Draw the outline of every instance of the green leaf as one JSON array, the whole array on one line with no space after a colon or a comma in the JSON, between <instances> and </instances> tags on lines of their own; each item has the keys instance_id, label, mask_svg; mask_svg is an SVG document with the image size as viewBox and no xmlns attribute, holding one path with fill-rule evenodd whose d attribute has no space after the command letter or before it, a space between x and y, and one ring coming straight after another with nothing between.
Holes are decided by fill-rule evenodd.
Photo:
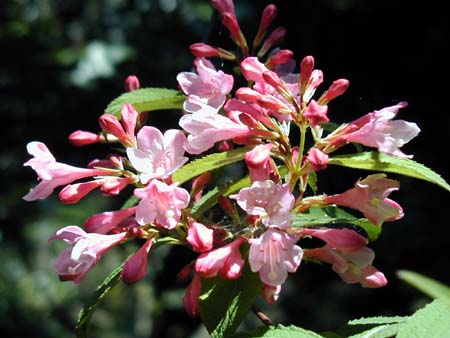
<instances>
[{"instance_id":1,"label":"green leaf","mask_svg":"<svg viewBox=\"0 0 450 338\"><path fill-rule=\"evenodd\" d=\"M313 207L302 213L296 213L292 214L292 227L299 227L316 226L332 224L351 224L361 228L366 232L369 240L373 241L377 239L381 233L382 227L374 224L364 218L357 218L351 214L336 206L328 206L323 208L317 207Z\"/></svg>"},{"instance_id":2,"label":"green leaf","mask_svg":"<svg viewBox=\"0 0 450 338\"><path fill-rule=\"evenodd\" d=\"M188 163L176 171L175 172L172 177L173 181L182 184L195 177L207 172L241 160L244 158L245 154L251 148L243 147L224 152L211 154L198 159Z\"/></svg>"},{"instance_id":3,"label":"green leaf","mask_svg":"<svg viewBox=\"0 0 450 338\"><path fill-rule=\"evenodd\" d=\"M375 317L370 317L351 320L347 323L350 325L355 325L382 324L388 324L405 322L409 317L403 316L398 316L388 317L382 316L379 316Z\"/></svg>"},{"instance_id":4,"label":"green leaf","mask_svg":"<svg viewBox=\"0 0 450 338\"><path fill-rule=\"evenodd\" d=\"M413 314L408 321L401 326L396 337L397 338L448 338L450 334L450 306L439 300L435 300L421 309L420 309Z\"/></svg>"},{"instance_id":5,"label":"green leaf","mask_svg":"<svg viewBox=\"0 0 450 338\"><path fill-rule=\"evenodd\" d=\"M132 195L127 199L121 207L121 209L127 209L132 207L136 205L139 201L139 200L136 196Z\"/></svg>"},{"instance_id":6,"label":"green leaf","mask_svg":"<svg viewBox=\"0 0 450 338\"><path fill-rule=\"evenodd\" d=\"M88 325L91 317L98 304L101 302L117 283L120 279L120 276L123 268L123 264L108 275L104 281L99 285L89 301L86 303L79 313L76 328L77 338L88 338Z\"/></svg>"},{"instance_id":7,"label":"green leaf","mask_svg":"<svg viewBox=\"0 0 450 338\"><path fill-rule=\"evenodd\" d=\"M251 272L247 263L244 267L242 275L236 280L223 279L219 277L202 280L202 292L199 298L200 306L200 315L205 326L213 338L221 338L233 334L243 320L262 290L262 283L257 273Z\"/></svg>"},{"instance_id":8,"label":"green leaf","mask_svg":"<svg viewBox=\"0 0 450 338\"><path fill-rule=\"evenodd\" d=\"M429 168L419 163L407 158L400 158L376 152L363 152L361 153L344 155L340 155L329 158L328 164L360 169L394 173L403 175L427 181L437 185L450 192L450 185L438 174Z\"/></svg>"},{"instance_id":9,"label":"green leaf","mask_svg":"<svg viewBox=\"0 0 450 338\"><path fill-rule=\"evenodd\" d=\"M292 325L290 326L277 325L275 326L270 326L262 327L250 333L241 333L228 338L256 338L254 337L263 338L324 338L323 336L311 331L298 327Z\"/></svg>"},{"instance_id":10,"label":"green leaf","mask_svg":"<svg viewBox=\"0 0 450 338\"><path fill-rule=\"evenodd\" d=\"M404 324L402 323L398 323L396 324L387 324L374 327L357 334L349 336L347 337L350 338L387 338L396 337L397 332L399 331Z\"/></svg>"},{"instance_id":11,"label":"green leaf","mask_svg":"<svg viewBox=\"0 0 450 338\"><path fill-rule=\"evenodd\" d=\"M440 299L441 301L447 303L450 307L450 287L440 282L428 277L412 271L405 270L401 270L397 272L397 276L402 280L407 283L434 299Z\"/></svg>"},{"instance_id":12,"label":"green leaf","mask_svg":"<svg viewBox=\"0 0 450 338\"><path fill-rule=\"evenodd\" d=\"M132 104L138 112L142 112L167 109L178 109L182 108L183 103L186 97L177 90L162 88L141 88L121 95L112 101L105 109L105 113L111 114L120 117L120 112L123 105L127 103Z\"/></svg>"}]
</instances>

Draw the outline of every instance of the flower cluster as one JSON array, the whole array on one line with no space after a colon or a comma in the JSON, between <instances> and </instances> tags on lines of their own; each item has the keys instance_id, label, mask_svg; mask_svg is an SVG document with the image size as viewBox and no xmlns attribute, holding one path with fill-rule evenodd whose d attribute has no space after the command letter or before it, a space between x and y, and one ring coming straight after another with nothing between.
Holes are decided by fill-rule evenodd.
<instances>
[{"instance_id":1,"label":"flower cluster","mask_svg":"<svg viewBox=\"0 0 450 338\"><path fill-rule=\"evenodd\" d=\"M64 203L76 203L97 187L106 197L118 195L128 186L132 186L137 203L129 208L102 212L89 217L82 227L70 225L57 230L50 240L63 240L70 246L57 257L55 266L60 279L79 283L107 251L120 244L137 240L143 245L125 261L121 275L123 283L132 284L144 278L147 271L147 259L154 243L178 243L198 254L197 258L180 271L179 280L185 280L192 276L183 301L186 311L193 316L199 315L199 297L203 280L218 276L225 279L239 279L247 263L252 273L258 273L263 286L261 295L269 303L275 302L289 273L297 272L302 260L327 263L347 283L360 283L363 287L376 288L387 284L385 276L373 266L374 252L369 248L367 236L353 226L324 222L302 221L311 211L346 208L361 213L366 222L375 227L403 217L402 207L388 196L400 187L398 182L378 173L358 179L354 186L338 194L317 194L314 182L317 172L328 168L330 154L350 143L357 143L391 156L409 158L399 149L420 132L416 124L396 119L397 111L407 106L404 102L369 113L330 131L328 111L330 102L344 93L350 84L347 79L337 79L325 90L316 95L323 80L323 72L316 68L313 56L304 56L297 67L292 51L276 47L287 33L283 27L268 31L278 12L275 5L268 5L263 11L259 28L251 46L240 29L232 0L211 0L237 49L232 51L202 43L191 44L190 51L194 56L195 72L181 72L177 77L180 93L185 96L178 128L162 131L154 126L146 125L145 115L130 103L123 104L119 115L103 114L99 119L100 133L77 130L68 137L74 146L83 146L99 142L120 144L125 151L91 161L86 168L79 168L58 162L42 142L29 142L27 149L32 158L23 165L32 167L40 179L40 183L23 198L28 201L46 198L60 186L59 199ZM244 149L242 158L246 173L237 189L217 197L216 203L236 226L231 228L193 211L214 185L211 166L192 179L191 184L177 181L173 175L195 159L234 149ZM238 74L228 74L216 67L214 62L220 59L239 65ZM140 91L140 81L133 75L125 80L126 91ZM302 238L316 238L319 247L302 248ZM235 88L241 74L248 86ZM290 131L296 127L299 140L293 140Z\"/></svg>"}]
</instances>

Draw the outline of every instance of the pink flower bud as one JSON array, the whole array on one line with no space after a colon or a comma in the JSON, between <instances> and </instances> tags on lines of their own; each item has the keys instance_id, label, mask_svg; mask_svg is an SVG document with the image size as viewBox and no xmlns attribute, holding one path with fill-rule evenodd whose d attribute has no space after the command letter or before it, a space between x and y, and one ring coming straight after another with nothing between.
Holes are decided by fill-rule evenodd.
<instances>
[{"instance_id":1,"label":"pink flower bud","mask_svg":"<svg viewBox=\"0 0 450 338\"><path fill-rule=\"evenodd\" d=\"M135 139L135 132L137 123L139 118L139 114L136 110L133 105L129 104L124 104L121 109L122 123L125 129L126 133L132 141L133 140Z\"/></svg>"},{"instance_id":2,"label":"pink flower bud","mask_svg":"<svg viewBox=\"0 0 450 338\"><path fill-rule=\"evenodd\" d=\"M318 101L320 105L325 105L332 100L337 97L341 95L346 91L349 86L349 81L345 79L339 79L334 81L326 92L322 95Z\"/></svg>"},{"instance_id":3,"label":"pink flower bud","mask_svg":"<svg viewBox=\"0 0 450 338\"><path fill-rule=\"evenodd\" d=\"M258 52L257 54L259 58L261 58L268 52L271 47L280 43L284 38L286 34L287 30L283 27L279 27L272 31L272 32L269 36L264 42L261 48Z\"/></svg>"},{"instance_id":4,"label":"pink flower bud","mask_svg":"<svg viewBox=\"0 0 450 338\"><path fill-rule=\"evenodd\" d=\"M329 156L317 148L311 148L306 158L307 160L310 164L313 171L317 171L321 170L326 169L328 161Z\"/></svg>"},{"instance_id":5,"label":"pink flower bud","mask_svg":"<svg viewBox=\"0 0 450 338\"><path fill-rule=\"evenodd\" d=\"M104 131L113 135L123 144L126 145L131 145L130 142L131 144L129 137L124 130L123 127L119 121L116 116L109 114L104 114L99 117L99 122L100 126Z\"/></svg>"},{"instance_id":6,"label":"pink flower bud","mask_svg":"<svg viewBox=\"0 0 450 338\"><path fill-rule=\"evenodd\" d=\"M126 78L125 83L125 89L127 92L131 92L132 91L140 88L140 84L139 80L136 76L132 75L130 75Z\"/></svg>"},{"instance_id":7,"label":"pink flower bud","mask_svg":"<svg viewBox=\"0 0 450 338\"><path fill-rule=\"evenodd\" d=\"M240 34L240 28L237 20L235 16L227 12L221 14L221 16L223 24L225 25L232 35L233 37L237 38Z\"/></svg>"},{"instance_id":8,"label":"pink flower bud","mask_svg":"<svg viewBox=\"0 0 450 338\"><path fill-rule=\"evenodd\" d=\"M121 274L121 278L124 283L128 285L135 283L139 281L145 277L147 273L147 268L148 254L150 250L153 243L154 238L149 238L139 250L135 252L132 256L125 261L123 269Z\"/></svg>"},{"instance_id":9,"label":"pink flower bud","mask_svg":"<svg viewBox=\"0 0 450 338\"><path fill-rule=\"evenodd\" d=\"M202 43L195 43L190 45L189 49L191 54L197 57L214 57L219 56L219 50L216 48L206 44Z\"/></svg>"},{"instance_id":10,"label":"pink flower bud","mask_svg":"<svg viewBox=\"0 0 450 338\"><path fill-rule=\"evenodd\" d=\"M284 49L280 50L270 57L271 58L267 61L267 65L269 68L273 68L273 67L278 65L287 63L288 61L292 59L293 55L292 51L287 49Z\"/></svg>"},{"instance_id":11,"label":"pink flower bud","mask_svg":"<svg viewBox=\"0 0 450 338\"><path fill-rule=\"evenodd\" d=\"M202 192L204 188L210 181L212 177L212 175L210 172L206 172L192 180L191 195L196 195L200 192Z\"/></svg>"},{"instance_id":12,"label":"pink flower bud","mask_svg":"<svg viewBox=\"0 0 450 338\"><path fill-rule=\"evenodd\" d=\"M188 235L186 239L187 241L192 247L195 252L205 252L211 250L213 245L213 230L208 228L204 225L200 223L192 221L189 225L188 231Z\"/></svg>"},{"instance_id":13,"label":"pink flower bud","mask_svg":"<svg viewBox=\"0 0 450 338\"><path fill-rule=\"evenodd\" d=\"M183 304L185 309L187 313L190 317L197 317L200 313L199 301L199 297L201 292L201 280L200 276L195 272L193 278L186 290L185 296L183 298Z\"/></svg>"},{"instance_id":14,"label":"pink flower bud","mask_svg":"<svg viewBox=\"0 0 450 338\"><path fill-rule=\"evenodd\" d=\"M314 68L314 60L313 56L305 56L301 62L300 67L300 78L301 88L305 88L308 83L310 77Z\"/></svg>"},{"instance_id":15,"label":"pink flower bud","mask_svg":"<svg viewBox=\"0 0 450 338\"><path fill-rule=\"evenodd\" d=\"M366 246L368 242L366 238L355 231L348 229L319 229L303 228L301 234L303 235L307 235L315 237L320 239L327 243L331 247L339 250L345 253L354 252L359 250Z\"/></svg>"},{"instance_id":16,"label":"pink flower bud","mask_svg":"<svg viewBox=\"0 0 450 338\"><path fill-rule=\"evenodd\" d=\"M276 17L277 11L277 7L273 4L269 4L264 9L262 14L260 23L257 34L256 35L253 44L254 47L258 47L260 44L267 30L270 25L274 20Z\"/></svg>"},{"instance_id":17,"label":"pink flower bud","mask_svg":"<svg viewBox=\"0 0 450 338\"><path fill-rule=\"evenodd\" d=\"M178 273L176 277L176 281L178 282L182 282L186 281L189 277L193 269L193 266L194 262L191 262L182 268Z\"/></svg>"},{"instance_id":18,"label":"pink flower bud","mask_svg":"<svg viewBox=\"0 0 450 338\"><path fill-rule=\"evenodd\" d=\"M262 74L265 82L275 88L275 89L282 88L284 85L283 81L275 72L271 71L266 71Z\"/></svg>"},{"instance_id":19,"label":"pink flower bud","mask_svg":"<svg viewBox=\"0 0 450 338\"><path fill-rule=\"evenodd\" d=\"M134 180L128 177L109 177L104 179L100 189L102 193L108 196L112 196L117 195L129 184Z\"/></svg>"},{"instance_id":20,"label":"pink flower bud","mask_svg":"<svg viewBox=\"0 0 450 338\"><path fill-rule=\"evenodd\" d=\"M274 285L276 286L264 284L263 289L261 295L266 302L271 305L275 303L278 299L282 289L282 285Z\"/></svg>"},{"instance_id":21,"label":"pink flower bud","mask_svg":"<svg viewBox=\"0 0 450 338\"><path fill-rule=\"evenodd\" d=\"M137 208L136 206L130 208L113 211L108 211L101 213L92 215L85 221L84 226L87 232L93 232L97 233L104 234L108 233L112 228L116 227L123 221L129 217L135 214Z\"/></svg>"},{"instance_id":22,"label":"pink flower bud","mask_svg":"<svg viewBox=\"0 0 450 338\"><path fill-rule=\"evenodd\" d=\"M258 98L257 102L261 107L272 110L276 111L278 113L282 113L288 109L285 104L273 96L269 95L262 95Z\"/></svg>"},{"instance_id":23,"label":"pink flower bud","mask_svg":"<svg viewBox=\"0 0 450 338\"><path fill-rule=\"evenodd\" d=\"M101 142L105 139L100 135L86 131L79 130L72 132L68 137L71 144L75 146L83 146L97 143Z\"/></svg>"},{"instance_id":24,"label":"pink flower bud","mask_svg":"<svg viewBox=\"0 0 450 338\"><path fill-rule=\"evenodd\" d=\"M318 104L315 100L311 100L308 105L303 115L313 127L329 121L329 119L327 116L328 106L326 105L322 105Z\"/></svg>"},{"instance_id":25,"label":"pink flower bud","mask_svg":"<svg viewBox=\"0 0 450 338\"><path fill-rule=\"evenodd\" d=\"M238 89L237 89L235 93L235 95L239 100L244 101L249 103L253 103L257 102L257 100L261 95L260 93L250 88L246 87L242 87Z\"/></svg>"},{"instance_id":26,"label":"pink flower bud","mask_svg":"<svg viewBox=\"0 0 450 338\"><path fill-rule=\"evenodd\" d=\"M206 278L214 277L218 274L227 279L237 279L241 274L244 261L239 250L239 248L245 240L244 238L239 238L233 242L219 248L203 253L196 259L195 270L201 277Z\"/></svg>"},{"instance_id":27,"label":"pink flower bud","mask_svg":"<svg viewBox=\"0 0 450 338\"><path fill-rule=\"evenodd\" d=\"M262 181L270 179L275 169L270 156L270 152L274 145L269 143L270 144L259 145L255 146L252 150L246 153L245 158L246 165L249 170L249 175L252 182L258 181Z\"/></svg>"},{"instance_id":28,"label":"pink flower bud","mask_svg":"<svg viewBox=\"0 0 450 338\"><path fill-rule=\"evenodd\" d=\"M62 203L69 204L74 204L79 202L79 201L93 190L98 187L102 184L102 180L95 180L93 181L75 184L70 184L66 186L61 190L59 194L59 198Z\"/></svg>"}]
</instances>

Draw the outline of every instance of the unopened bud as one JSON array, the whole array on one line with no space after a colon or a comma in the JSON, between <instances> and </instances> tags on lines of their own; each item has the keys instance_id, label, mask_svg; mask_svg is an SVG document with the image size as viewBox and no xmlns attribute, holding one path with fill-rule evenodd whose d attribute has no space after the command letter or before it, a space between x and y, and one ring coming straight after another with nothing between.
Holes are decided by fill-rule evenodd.
<instances>
[{"instance_id":1,"label":"unopened bud","mask_svg":"<svg viewBox=\"0 0 450 338\"><path fill-rule=\"evenodd\" d=\"M307 85L310 77L314 68L314 60L313 56L305 56L301 62L300 67L300 80L299 78L300 84L300 88L304 90L304 89Z\"/></svg>"},{"instance_id":2,"label":"unopened bud","mask_svg":"<svg viewBox=\"0 0 450 338\"><path fill-rule=\"evenodd\" d=\"M284 38L286 34L287 30L283 27L279 27L274 30L264 42L262 47L261 48L258 53L258 57L261 58L266 54L271 47L280 43Z\"/></svg>"},{"instance_id":3,"label":"unopened bud","mask_svg":"<svg viewBox=\"0 0 450 338\"><path fill-rule=\"evenodd\" d=\"M276 16L277 12L277 7L273 4L269 4L264 9L262 14L259 28L253 43L253 45L255 48L259 46L269 26L274 20Z\"/></svg>"},{"instance_id":4,"label":"unopened bud","mask_svg":"<svg viewBox=\"0 0 450 338\"><path fill-rule=\"evenodd\" d=\"M139 80L136 76L132 75L130 75L126 78L125 83L125 89L127 92L131 92L132 91L140 88L140 84Z\"/></svg>"},{"instance_id":5,"label":"unopened bud","mask_svg":"<svg viewBox=\"0 0 450 338\"><path fill-rule=\"evenodd\" d=\"M191 45L190 45L189 49L192 55L196 56L197 57L214 57L219 56L219 50L216 48L212 46L202 43L195 43Z\"/></svg>"},{"instance_id":6,"label":"unopened bud","mask_svg":"<svg viewBox=\"0 0 450 338\"><path fill-rule=\"evenodd\" d=\"M349 86L349 81L345 79L339 79L334 81L326 92L322 95L318 101L319 104L324 105L325 105L332 100L337 97L341 95L346 91Z\"/></svg>"},{"instance_id":7,"label":"unopened bud","mask_svg":"<svg viewBox=\"0 0 450 338\"><path fill-rule=\"evenodd\" d=\"M106 132L111 134L117 138L122 144L127 145L130 143L129 137L128 136L125 132L122 126L116 116L109 114L104 114L99 117L99 123L101 128Z\"/></svg>"},{"instance_id":8,"label":"unopened bud","mask_svg":"<svg viewBox=\"0 0 450 338\"><path fill-rule=\"evenodd\" d=\"M282 49L284 50L280 50L270 57L266 64L268 68L272 68L277 65L284 64L290 60L292 59L294 53L292 51L287 49Z\"/></svg>"},{"instance_id":9,"label":"unopened bud","mask_svg":"<svg viewBox=\"0 0 450 338\"><path fill-rule=\"evenodd\" d=\"M255 103L261 95L260 93L250 88L246 87L242 87L237 90L236 89L235 95L239 100L244 101L250 103Z\"/></svg>"},{"instance_id":10,"label":"unopened bud","mask_svg":"<svg viewBox=\"0 0 450 338\"><path fill-rule=\"evenodd\" d=\"M75 146L83 146L98 143L104 140L104 138L100 135L86 131L78 130L71 133L68 138L71 144Z\"/></svg>"},{"instance_id":11,"label":"unopened bud","mask_svg":"<svg viewBox=\"0 0 450 338\"><path fill-rule=\"evenodd\" d=\"M274 97L269 95L262 95L257 99L258 104L264 108L274 110L278 112L282 112L283 113L286 109L289 113L289 111L287 108L284 104Z\"/></svg>"}]
</instances>

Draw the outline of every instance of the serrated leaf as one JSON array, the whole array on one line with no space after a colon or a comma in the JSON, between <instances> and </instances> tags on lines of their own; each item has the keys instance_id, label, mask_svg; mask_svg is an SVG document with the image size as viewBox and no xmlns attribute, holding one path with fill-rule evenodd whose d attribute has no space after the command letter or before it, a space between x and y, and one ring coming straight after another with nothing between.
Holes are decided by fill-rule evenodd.
<instances>
[{"instance_id":1,"label":"serrated leaf","mask_svg":"<svg viewBox=\"0 0 450 338\"><path fill-rule=\"evenodd\" d=\"M396 337L397 332L399 331L404 324L405 323L397 323L395 324L387 324L374 327L364 331L355 335L350 336L347 338L387 338Z\"/></svg>"},{"instance_id":2,"label":"serrated leaf","mask_svg":"<svg viewBox=\"0 0 450 338\"><path fill-rule=\"evenodd\" d=\"M420 309L413 314L408 321L401 326L396 337L397 338L448 338L450 335L450 306L439 300L435 300L421 309Z\"/></svg>"},{"instance_id":3,"label":"serrated leaf","mask_svg":"<svg viewBox=\"0 0 450 338\"><path fill-rule=\"evenodd\" d=\"M89 300L83 307L79 313L79 314L76 326L76 333L78 338L88 338L88 325L91 317L98 304L101 302L117 283L120 279L120 276L123 268L123 264L108 275L105 279L96 289L94 293Z\"/></svg>"},{"instance_id":4,"label":"serrated leaf","mask_svg":"<svg viewBox=\"0 0 450 338\"><path fill-rule=\"evenodd\" d=\"M270 326L262 327L256 330L249 333L242 333L226 338L256 338L254 337L263 338L324 338L323 336L311 331L298 327L292 325L290 326L277 325L275 326Z\"/></svg>"},{"instance_id":5,"label":"serrated leaf","mask_svg":"<svg viewBox=\"0 0 450 338\"><path fill-rule=\"evenodd\" d=\"M405 321L410 317L404 316L398 316L388 317L382 316L378 316L376 317L370 317L351 320L347 323L350 325L356 325L381 324L385 324L400 323Z\"/></svg>"},{"instance_id":6,"label":"serrated leaf","mask_svg":"<svg viewBox=\"0 0 450 338\"><path fill-rule=\"evenodd\" d=\"M382 227L374 224L364 218L358 218L338 207L334 206L329 206L325 207L313 207L302 213L296 213L292 214L292 222L291 220L292 227L297 227L316 226L332 224L338 225L339 224L351 224L363 229L367 234L369 241L373 241L377 239L381 233Z\"/></svg>"},{"instance_id":7,"label":"serrated leaf","mask_svg":"<svg viewBox=\"0 0 450 338\"><path fill-rule=\"evenodd\" d=\"M363 152L358 154L340 155L329 158L328 164L360 169L394 173L424 180L437 185L450 192L450 185L438 174L424 165L407 158L400 158L376 152Z\"/></svg>"},{"instance_id":8,"label":"serrated leaf","mask_svg":"<svg viewBox=\"0 0 450 338\"><path fill-rule=\"evenodd\" d=\"M241 160L244 158L246 152L251 149L247 147L242 147L225 152L210 154L186 164L180 168L174 173L172 177L173 181L182 184L195 177L207 172Z\"/></svg>"},{"instance_id":9,"label":"serrated leaf","mask_svg":"<svg viewBox=\"0 0 450 338\"><path fill-rule=\"evenodd\" d=\"M184 101L187 98L177 90L162 88L141 88L121 95L112 101L105 109L105 113L111 114L120 117L120 112L123 105L127 103L132 104L138 112L142 112L167 109L181 109Z\"/></svg>"},{"instance_id":10,"label":"serrated leaf","mask_svg":"<svg viewBox=\"0 0 450 338\"><path fill-rule=\"evenodd\" d=\"M438 281L431 278L412 271L405 270L401 270L397 272L397 276L402 280L407 283L434 299L439 299L444 302L450 305L450 287Z\"/></svg>"},{"instance_id":11,"label":"serrated leaf","mask_svg":"<svg viewBox=\"0 0 450 338\"><path fill-rule=\"evenodd\" d=\"M234 333L243 320L262 290L262 283L257 273L251 272L247 263L244 267L242 275L236 280L223 279L219 276L214 278L207 279L203 279L202 284L202 292L199 298L200 308L200 315L205 326L213 338L219 338L226 337Z\"/></svg>"}]
</instances>

